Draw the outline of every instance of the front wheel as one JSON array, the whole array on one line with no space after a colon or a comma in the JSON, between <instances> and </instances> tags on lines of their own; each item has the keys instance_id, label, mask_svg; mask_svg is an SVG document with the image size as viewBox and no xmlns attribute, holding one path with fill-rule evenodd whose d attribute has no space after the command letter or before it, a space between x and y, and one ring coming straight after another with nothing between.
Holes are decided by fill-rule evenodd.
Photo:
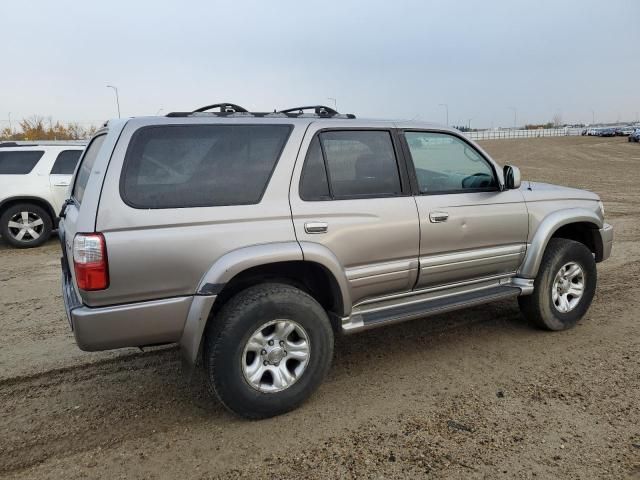
<instances>
[{"instance_id":1,"label":"front wheel","mask_svg":"<svg viewBox=\"0 0 640 480\"><path fill-rule=\"evenodd\" d=\"M253 419L266 418L284 413L297 407L313 393L323 380L330 366L333 352L333 333L329 319L321 305L305 292L285 284L269 283L251 287L237 294L224 305L208 327L205 339L203 359L209 385L225 407L240 416Z\"/></svg>"},{"instance_id":2,"label":"front wheel","mask_svg":"<svg viewBox=\"0 0 640 480\"><path fill-rule=\"evenodd\" d=\"M584 315L588 309L594 296L597 280L597 272L594 257L590 250L581 243L567 239L555 238L549 241L542 260L538 274L534 282L534 294L517 298L521 311L527 319L541 328L554 331L567 329L573 327Z\"/></svg>"}]
</instances>

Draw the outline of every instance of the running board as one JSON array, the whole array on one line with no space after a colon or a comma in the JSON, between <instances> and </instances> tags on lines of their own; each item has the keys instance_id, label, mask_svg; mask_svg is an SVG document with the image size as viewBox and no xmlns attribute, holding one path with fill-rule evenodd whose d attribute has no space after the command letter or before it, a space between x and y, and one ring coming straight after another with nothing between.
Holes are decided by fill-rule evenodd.
<instances>
[{"instance_id":1,"label":"running board","mask_svg":"<svg viewBox=\"0 0 640 480\"><path fill-rule=\"evenodd\" d=\"M409 301L382 308L373 308L365 311L355 312L349 317L342 319L342 329L345 334L353 333L377 327L447 312L518 296L522 293L520 288L506 285L502 285L443 297Z\"/></svg>"}]
</instances>

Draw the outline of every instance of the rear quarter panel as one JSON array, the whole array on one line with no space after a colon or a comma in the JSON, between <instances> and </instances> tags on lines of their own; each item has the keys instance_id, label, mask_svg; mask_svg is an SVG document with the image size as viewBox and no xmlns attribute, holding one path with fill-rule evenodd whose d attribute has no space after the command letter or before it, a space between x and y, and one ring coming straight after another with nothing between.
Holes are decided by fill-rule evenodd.
<instances>
[{"instance_id":1,"label":"rear quarter panel","mask_svg":"<svg viewBox=\"0 0 640 480\"><path fill-rule=\"evenodd\" d=\"M273 123L294 125L260 204L254 205L158 209L136 209L129 206L121 198L119 184L125 153L132 135L139 128L150 124L157 125L159 120L134 119L127 124L114 151L106 174L97 215L96 230L105 234L109 264L110 285L105 291L83 293L86 303L93 306L123 303L194 294L200 282L213 263L223 255L233 250L253 245L295 241L295 237L288 200L288 191L293 165L304 130L304 125L281 119L274 119ZM218 118L199 117L195 118L168 118L162 120L162 124L209 124L221 122ZM226 119L223 123L256 123L248 119Z\"/></svg>"}]
</instances>

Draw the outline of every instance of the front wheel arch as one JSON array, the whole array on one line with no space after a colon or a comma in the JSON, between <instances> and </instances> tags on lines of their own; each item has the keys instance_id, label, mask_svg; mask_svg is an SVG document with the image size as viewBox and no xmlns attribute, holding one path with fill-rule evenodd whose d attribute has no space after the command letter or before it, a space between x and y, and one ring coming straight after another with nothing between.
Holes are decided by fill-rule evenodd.
<instances>
[{"instance_id":1,"label":"front wheel arch","mask_svg":"<svg viewBox=\"0 0 640 480\"><path fill-rule=\"evenodd\" d=\"M597 232L603 225L602 219L593 211L583 208L572 208L554 212L546 217L538 226L535 234L529 245L525 258L518 272L518 276L530 279L535 279L537 275L544 255L550 241L561 228L567 228L571 225L585 225ZM590 245L586 245L588 249Z\"/></svg>"}]
</instances>

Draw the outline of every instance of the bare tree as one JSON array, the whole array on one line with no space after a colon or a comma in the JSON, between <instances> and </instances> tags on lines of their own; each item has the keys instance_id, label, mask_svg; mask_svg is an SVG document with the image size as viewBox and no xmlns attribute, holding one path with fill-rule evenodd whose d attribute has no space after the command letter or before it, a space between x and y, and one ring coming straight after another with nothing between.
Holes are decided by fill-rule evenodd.
<instances>
[{"instance_id":1,"label":"bare tree","mask_svg":"<svg viewBox=\"0 0 640 480\"><path fill-rule=\"evenodd\" d=\"M555 127L558 127L562 125L562 115L559 113L557 113L553 116L552 121Z\"/></svg>"}]
</instances>

